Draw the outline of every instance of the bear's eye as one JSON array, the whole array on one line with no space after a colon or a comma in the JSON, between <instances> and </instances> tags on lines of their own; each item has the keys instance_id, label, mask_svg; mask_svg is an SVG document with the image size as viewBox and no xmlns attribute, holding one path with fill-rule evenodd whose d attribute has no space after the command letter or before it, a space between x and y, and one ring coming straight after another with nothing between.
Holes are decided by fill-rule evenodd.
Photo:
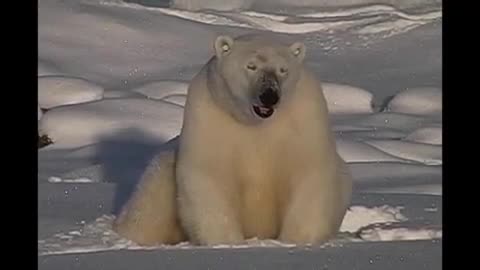
<instances>
[{"instance_id":1,"label":"bear's eye","mask_svg":"<svg viewBox=\"0 0 480 270\"><path fill-rule=\"evenodd\" d=\"M251 63L250 63L248 64L247 65L247 69L252 70L250 71L255 71L257 68L255 64Z\"/></svg>"},{"instance_id":2,"label":"bear's eye","mask_svg":"<svg viewBox=\"0 0 480 270\"><path fill-rule=\"evenodd\" d=\"M282 67L279 69L280 73L280 74L285 75L288 71L289 70L285 67Z\"/></svg>"}]
</instances>

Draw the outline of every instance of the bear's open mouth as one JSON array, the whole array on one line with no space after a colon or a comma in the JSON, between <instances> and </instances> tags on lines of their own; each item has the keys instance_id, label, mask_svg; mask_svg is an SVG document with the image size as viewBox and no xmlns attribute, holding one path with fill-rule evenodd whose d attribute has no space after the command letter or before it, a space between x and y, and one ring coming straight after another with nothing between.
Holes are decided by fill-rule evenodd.
<instances>
[{"instance_id":1,"label":"bear's open mouth","mask_svg":"<svg viewBox=\"0 0 480 270\"><path fill-rule=\"evenodd\" d=\"M253 109L255 113L256 114L260 117L265 119L266 118L270 117L274 112L274 108L262 106L257 105L253 105Z\"/></svg>"}]
</instances>

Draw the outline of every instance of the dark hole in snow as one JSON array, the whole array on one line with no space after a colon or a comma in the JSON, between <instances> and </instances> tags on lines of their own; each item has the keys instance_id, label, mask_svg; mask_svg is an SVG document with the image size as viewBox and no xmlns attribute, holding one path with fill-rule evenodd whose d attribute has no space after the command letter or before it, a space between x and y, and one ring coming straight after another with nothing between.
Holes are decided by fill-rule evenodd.
<instances>
[{"instance_id":1,"label":"dark hole in snow","mask_svg":"<svg viewBox=\"0 0 480 270\"><path fill-rule=\"evenodd\" d=\"M48 145L52 144L54 142L46 135L41 135L43 136L38 135L38 149L39 149Z\"/></svg>"}]
</instances>

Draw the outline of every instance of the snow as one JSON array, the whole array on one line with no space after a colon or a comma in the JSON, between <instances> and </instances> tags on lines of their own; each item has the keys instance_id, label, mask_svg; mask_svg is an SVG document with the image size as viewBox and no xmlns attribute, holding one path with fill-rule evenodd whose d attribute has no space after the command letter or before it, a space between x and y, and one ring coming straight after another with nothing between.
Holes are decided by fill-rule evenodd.
<instances>
[{"instance_id":1,"label":"snow","mask_svg":"<svg viewBox=\"0 0 480 270\"><path fill-rule=\"evenodd\" d=\"M337 238L323 244L325 246L335 245L342 242L375 241L409 240L430 239L441 238L442 229L415 228L417 227L408 228L402 227L397 224L408 222L408 218L401 213L402 207L395 207L384 205L377 207L369 207L352 205L347 213L341 227ZM121 237L112 230L112 226L115 216L111 215L103 215L91 223L85 224L81 228L64 233L58 233L47 239L38 241L40 255L55 254L81 253L110 250L131 249L137 250L141 249L145 250L158 249L197 249L206 247L195 246L186 241L175 245L141 246ZM279 247L295 247L295 245L271 239L260 240L255 238L247 239L245 244L233 245L217 245L209 248L221 249L226 248Z\"/></svg>"},{"instance_id":2,"label":"snow","mask_svg":"<svg viewBox=\"0 0 480 270\"><path fill-rule=\"evenodd\" d=\"M39 257L44 261L68 258L68 254L85 255L84 260L91 261L96 251L137 250L135 254L119 253L118 264L139 260L147 267L148 262L141 259L146 250L164 259L164 251L188 250L192 251L216 249L223 254L231 249L251 250L255 254L262 254L262 260L276 260L270 251L295 248L275 240L248 239L245 244L236 246L196 247L187 242L172 246L142 247L121 238L110 229L125 186L132 186L154 153L180 132L188 83L212 54L211 44L218 34L238 35L249 32L269 33L290 40L303 40L307 47L306 63L324 84L324 91L339 154L345 159L354 179L354 199L343 222L338 236L322 247L318 257L339 250L341 256L323 257L327 266L329 258L343 266L334 269L350 269L361 264L360 252L383 252L385 260L375 262L379 268L404 269L392 256L407 258L422 245L442 238L441 208L442 186L442 171L441 8L406 10L399 7L433 4L434 0L412 0L398 2L394 5L381 1L365 6L350 6L356 1L277 1L273 7L271 1L252 1L250 10L234 11L231 7L248 2L224 3L224 10L183 10L166 7L147 7L137 3L148 1L95 0L67 1L47 0L39 2L38 75L39 88L38 113L39 134L48 136L54 143L38 150L39 214ZM434 269L438 249L433 243L428 250L423 249L411 266ZM43 269L69 269L71 265L57 261L56 267L46 261ZM296 269L314 262L302 259ZM251 268L261 268L259 259L254 259ZM107 265L112 260L102 256L102 265ZM318 8L333 5L345 8ZM306 250L300 249L298 254L309 254ZM205 7L205 2L197 1L198 6ZM293 263L292 257L280 258ZM216 257L210 254L203 259Z\"/></svg>"},{"instance_id":3,"label":"snow","mask_svg":"<svg viewBox=\"0 0 480 270\"><path fill-rule=\"evenodd\" d=\"M360 237L368 241L382 241L411 240L434 239L442 238L442 231L439 229L422 228L418 229L417 228L413 229L405 228L376 228L361 230Z\"/></svg>"},{"instance_id":4,"label":"snow","mask_svg":"<svg viewBox=\"0 0 480 270\"><path fill-rule=\"evenodd\" d=\"M108 137L111 134L119 133L123 130L134 129L161 142L164 142L176 136L181 127L183 115L183 108L177 105L162 101L134 98L123 98L121 99L106 99L94 102L86 103L74 106L64 106L50 110L44 115L40 122L39 128L41 134L47 134L55 143L52 147L59 148L67 148L78 147L96 143L104 137Z\"/></svg>"},{"instance_id":5,"label":"snow","mask_svg":"<svg viewBox=\"0 0 480 270\"><path fill-rule=\"evenodd\" d=\"M44 63L46 62L39 61L38 64L38 68L37 72L38 76L56 75L60 75L61 73L57 68L50 64Z\"/></svg>"},{"instance_id":6,"label":"snow","mask_svg":"<svg viewBox=\"0 0 480 270\"><path fill-rule=\"evenodd\" d=\"M389 111L403 113L420 115L439 114L442 112L442 91L437 88L428 87L430 88L413 88L407 89L401 92L394 97L389 103L387 108Z\"/></svg>"},{"instance_id":7,"label":"snow","mask_svg":"<svg viewBox=\"0 0 480 270\"><path fill-rule=\"evenodd\" d=\"M340 229L341 232L348 232L355 233L360 229L367 226L372 224L383 223L388 223L399 222L407 220L405 216L402 215L400 211L403 208L399 207L394 208L386 205L379 207L369 208L362 206L351 206L347 212L344 219Z\"/></svg>"},{"instance_id":8,"label":"snow","mask_svg":"<svg viewBox=\"0 0 480 270\"><path fill-rule=\"evenodd\" d=\"M250 7L255 0L230 0L228 1L218 0L198 1L186 0L172 0L171 8L175 8L191 10L207 9L224 10L235 10L246 9Z\"/></svg>"},{"instance_id":9,"label":"snow","mask_svg":"<svg viewBox=\"0 0 480 270\"><path fill-rule=\"evenodd\" d=\"M215 2L216 7L220 10L214 12L208 11L210 5L207 1L201 4L205 6L205 10L197 10L201 8L195 2L189 1L185 1L187 4L178 3L181 8L186 8L189 10L155 7L157 8L146 7L138 4L113 1L102 2L102 4L112 6L119 6L152 11L169 15L206 24L234 26L245 28L266 30L281 33L287 33L296 34L323 31L354 29L357 33L364 34L375 34L385 32L392 32L399 33L407 31L425 24L441 17L441 12L437 11L433 11L413 16L396 9L392 9L382 5L374 5L370 7L370 11L365 14L364 7L360 7L352 8L348 13L335 11L310 14L301 14L300 16L308 17L312 20L308 22L297 22L296 16L290 17L266 14L259 12L229 12L229 8L237 8L245 4L245 0L244 3L238 2L239 5L228 6L223 6ZM384 17L386 14L394 18L385 22ZM323 21L324 18L338 18L338 20L333 20ZM354 20L350 17L352 14L359 16L354 16Z\"/></svg>"},{"instance_id":10,"label":"snow","mask_svg":"<svg viewBox=\"0 0 480 270\"><path fill-rule=\"evenodd\" d=\"M402 158L417 161L423 163L427 165L442 165L442 147L437 145L428 145L409 142L405 141L391 140L371 140L365 142L368 144L374 146L374 147L392 155Z\"/></svg>"},{"instance_id":11,"label":"snow","mask_svg":"<svg viewBox=\"0 0 480 270\"><path fill-rule=\"evenodd\" d=\"M430 144L437 145L442 145L442 129L441 127L433 126L426 126L428 127L423 127L418 129L414 131L404 139L410 141L414 142Z\"/></svg>"},{"instance_id":12,"label":"snow","mask_svg":"<svg viewBox=\"0 0 480 270\"><path fill-rule=\"evenodd\" d=\"M144 96L138 93L133 92L129 91L113 90L106 90L104 93L104 98L107 99L117 98L134 97L144 97Z\"/></svg>"},{"instance_id":13,"label":"snow","mask_svg":"<svg viewBox=\"0 0 480 270\"><path fill-rule=\"evenodd\" d=\"M179 81L160 81L156 82L148 83L139 87L133 88L131 91L139 93L149 98L156 99L164 99L170 96L179 96L181 95L186 96L188 89L188 83Z\"/></svg>"},{"instance_id":14,"label":"snow","mask_svg":"<svg viewBox=\"0 0 480 270\"><path fill-rule=\"evenodd\" d=\"M48 109L64 105L81 103L98 100L102 99L104 90L102 87L82 79L62 76L44 76L38 78L38 101L41 108Z\"/></svg>"},{"instance_id":15,"label":"snow","mask_svg":"<svg viewBox=\"0 0 480 270\"><path fill-rule=\"evenodd\" d=\"M372 113L373 111L372 105L373 99L373 95L369 92L363 89L347 85L338 84L332 83L323 83L322 86L325 97L327 101L327 105L330 113L334 114L345 113L351 114Z\"/></svg>"},{"instance_id":16,"label":"snow","mask_svg":"<svg viewBox=\"0 0 480 270\"><path fill-rule=\"evenodd\" d=\"M391 0L337 0L333 1L329 0L303 0L299 1L277 0L232 0L228 1L214 0L172 0L171 3L172 3L171 7L183 9L194 10L210 9L223 11L228 10L239 10L262 7L271 9L274 6L285 8L294 7L302 7L306 8L317 7L343 7L373 4L388 4L400 7L419 7L430 4L441 3L441 0L397 0L392 2Z\"/></svg>"},{"instance_id":17,"label":"snow","mask_svg":"<svg viewBox=\"0 0 480 270\"><path fill-rule=\"evenodd\" d=\"M42 117L43 115L43 114L42 110L40 108L38 104L37 109L37 117L39 121Z\"/></svg>"},{"instance_id":18,"label":"snow","mask_svg":"<svg viewBox=\"0 0 480 270\"><path fill-rule=\"evenodd\" d=\"M353 163L354 162L408 162L401 159L378 150L376 148L372 147L367 144L360 142L349 140L337 139L337 150L340 156L347 162Z\"/></svg>"},{"instance_id":19,"label":"snow","mask_svg":"<svg viewBox=\"0 0 480 270\"><path fill-rule=\"evenodd\" d=\"M90 183L94 182L90 179L86 178L67 179L62 179L58 177L50 177L48 180L48 182L53 183L58 183L62 182L67 183Z\"/></svg>"}]
</instances>

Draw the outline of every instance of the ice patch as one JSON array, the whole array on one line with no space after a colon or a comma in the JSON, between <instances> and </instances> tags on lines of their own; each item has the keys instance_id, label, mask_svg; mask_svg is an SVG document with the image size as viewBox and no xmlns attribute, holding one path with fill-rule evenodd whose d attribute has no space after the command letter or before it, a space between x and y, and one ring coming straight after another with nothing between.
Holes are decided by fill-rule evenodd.
<instances>
[{"instance_id":1,"label":"ice patch","mask_svg":"<svg viewBox=\"0 0 480 270\"><path fill-rule=\"evenodd\" d=\"M75 104L98 100L103 97L103 88L91 82L77 78L57 76L38 77L38 101L40 108L49 109L57 106Z\"/></svg>"}]
</instances>

